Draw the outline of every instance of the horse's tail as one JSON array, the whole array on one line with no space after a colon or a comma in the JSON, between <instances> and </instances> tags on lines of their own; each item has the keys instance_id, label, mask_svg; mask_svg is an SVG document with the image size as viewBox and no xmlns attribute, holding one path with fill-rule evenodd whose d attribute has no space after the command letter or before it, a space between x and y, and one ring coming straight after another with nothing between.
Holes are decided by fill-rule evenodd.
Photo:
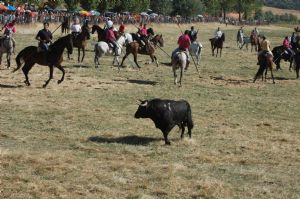
<instances>
[{"instance_id":1,"label":"horse's tail","mask_svg":"<svg viewBox=\"0 0 300 199\"><path fill-rule=\"evenodd\" d=\"M29 46L23 49L23 50L19 52L16 58L17 68L12 71L15 72L21 68L22 64L21 60L25 60L23 59L29 57L27 56L35 52L35 49L32 49L37 47L33 46Z\"/></svg>"}]
</instances>

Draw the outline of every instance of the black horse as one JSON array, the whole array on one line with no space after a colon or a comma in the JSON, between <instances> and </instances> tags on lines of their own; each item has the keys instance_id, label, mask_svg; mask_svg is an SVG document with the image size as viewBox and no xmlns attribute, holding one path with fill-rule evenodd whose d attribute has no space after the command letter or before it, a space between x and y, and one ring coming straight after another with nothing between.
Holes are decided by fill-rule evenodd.
<instances>
[{"instance_id":1,"label":"black horse","mask_svg":"<svg viewBox=\"0 0 300 199\"><path fill-rule=\"evenodd\" d=\"M295 62L295 68L296 74L296 78L299 79L299 75L300 65L300 51L296 51L294 58Z\"/></svg>"},{"instance_id":2,"label":"black horse","mask_svg":"<svg viewBox=\"0 0 300 199\"><path fill-rule=\"evenodd\" d=\"M272 51L274 57L273 60L276 65L276 70L277 70L281 69L280 65L280 61L283 59L285 61L290 63L289 70L291 71L292 66L294 59L294 53L293 55L287 54L287 53L284 48L283 46L276 46L278 47L274 47Z\"/></svg>"},{"instance_id":3,"label":"black horse","mask_svg":"<svg viewBox=\"0 0 300 199\"><path fill-rule=\"evenodd\" d=\"M225 35L223 32L222 35L220 38L217 39L215 38L210 39L212 52L212 56L214 56L214 52L216 48L217 50L216 57L217 57L219 49L220 49L220 58L222 53L223 44L225 41Z\"/></svg>"},{"instance_id":4,"label":"black horse","mask_svg":"<svg viewBox=\"0 0 300 199\"><path fill-rule=\"evenodd\" d=\"M97 25L93 25L92 28L92 34L94 34L97 30L98 38L98 42L102 41L106 41L105 38L106 34L105 30L101 28L101 27Z\"/></svg>"},{"instance_id":5,"label":"black horse","mask_svg":"<svg viewBox=\"0 0 300 199\"><path fill-rule=\"evenodd\" d=\"M38 51L38 47L34 46L30 46L26 47L17 55L16 59L17 67L13 72L14 72L21 68L22 64L23 65L21 62L22 59L25 63L22 69L26 79L24 83L29 86L30 84L28 76L28 74L31 69L36 63L40 65L48 66L50 70L50 74L48 79L43 86L45 88L53 77L53 72L54 66L61 70L63 74L60 80L58 80L58 84L60 84L64 79L65 72L61 64L63 60L63 52L66 47L68 51L68 53L72 54L73 48L72 36L70 34L59 39L52 44L49 48L50 50L46 52L45 51L39 52Z\"/></svg>"},{"instance_id":6,"label":"black horse","mask_svg":"<svg viewBox=\"0 0 300 199\"><path fill-rule=\"evenodd\" d=\"M63 18L63 22L61 24L61 33L64 34L68 34L70 30L70 21L69 17L65 16Z\"/></svg>"}]
</instances>

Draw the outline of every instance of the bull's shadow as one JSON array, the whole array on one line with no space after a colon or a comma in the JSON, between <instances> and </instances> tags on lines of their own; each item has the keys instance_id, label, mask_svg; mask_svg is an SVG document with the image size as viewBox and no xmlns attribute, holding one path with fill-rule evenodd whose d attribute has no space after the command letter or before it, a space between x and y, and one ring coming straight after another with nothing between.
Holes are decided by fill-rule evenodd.
<instances>
[{"instance_id":1,"label":"bull's shadow","mask_svg":"<svg viewBox=\"0 0 300 199\"><path fill-rule=\"evenodd\" d=\"M90 141L98 143L115 143L119 144L136 145L147 145L153 142L161 141L163 139L147 137L133 136L114 137L106 137L94 136L88 138L88 141Z\"/></svg>"}]
</instances>

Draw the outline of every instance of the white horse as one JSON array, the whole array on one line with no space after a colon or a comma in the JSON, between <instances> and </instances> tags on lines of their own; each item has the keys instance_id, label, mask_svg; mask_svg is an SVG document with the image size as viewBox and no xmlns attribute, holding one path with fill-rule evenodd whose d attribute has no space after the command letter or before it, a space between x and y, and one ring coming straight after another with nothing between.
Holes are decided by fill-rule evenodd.
<instances>
[{"instance_id":1,"label":"white horse","mask_svg":"<svg viewBox=\"0 0 300 199\"><path fill-rule=\"evenodd\" d=\"M14 45L13 41L12 34L11 32L5 32L5 34L0 40L0 66L2 62L2 56L5 52L6 53L7 63L7 68L9 68L11 64L10 59L11 61L11 56L14 51Z\"/></svg>"},{"instance_id":2,"label":"white horse","mask_svg":"<svg viewBox=\"0 0 300 199\"><path fill-rule=\"evenodd\" d=\"M201 43L197 41L195 41L193 42L192 43L189 48L189 51L191 56L195 56L197 61L197 63L196 63L198 66L201 58L201 52L203 47Z\"/></svg>"},{"instance_id":3,"label":"white horse","mask_svg":"<svg viewBox=\"0 0 300 199\"><path fill-rule=\"evenodd\" d=\"M97 43L96 42L94 50L95 52L95 56L94 61L96 69L100 65L99 60L102 56L107 55L113 55L114 53L113 49L109 46L109 44L103 41L101 41ZM117 44L117 55L114 55L114 58L112 64L113 66L117 61L118 68L120 64L119 60L119 57L122 53L122 47L129 43L131 43L133 40L131 34L127 33L124 33L118 38L116 42Z\"/></svg>"},{"instance_id":4,"label":"white horse","mask_svg":"<svg viewBox=\"0 0 300 199\"><path fill-rule=\"evenodd\" d=\"M181 86L181 83L183 74L183 70L186 70L187 62L187 56L186 52L182 51L179 51L173 56L172 61L172 68L174 76L174 83L176 86L179 82L179 86ZM178 83L176 70L179 69L180 69L180 76L179 81Z\"/></svg>"}]
</instances>

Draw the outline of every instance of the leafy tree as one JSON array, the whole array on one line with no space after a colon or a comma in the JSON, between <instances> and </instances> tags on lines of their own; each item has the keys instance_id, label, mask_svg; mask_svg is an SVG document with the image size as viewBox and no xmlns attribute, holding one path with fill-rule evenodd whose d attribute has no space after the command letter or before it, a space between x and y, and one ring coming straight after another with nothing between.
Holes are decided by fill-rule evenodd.
<instances>
[{"instance_id":1,"label":"leafy tree","mask_svg":"<svg viewBox=\"0 0 300 199\"><path fill-rule=\"evenodd\" d=\"M72 11L74 10L79 6L80 0L64 0L66 4L68 9Z\"/></svg>"},{"instance_id":2,"label":"leafy tree","mask_svg":"<svg viewBox=\"0 0 300 199\"><path fill-rule=\"evenodd\" d=\"M155 12L161 14L167 15L171 14L171 13L173 9L172 0L150 0L150 8Z\"/></svg>"},{"instance_id":3,"label":"leafy tree","mask_svg":"<svg viewBox=\"0 0 300 199\"><path fill-rule=\"evenodd\" d=\"M86 10L92 10L97 9L97 8L99 5L99 0L80 0L81 7Z\"/></svg>"},{"instance_id":4,"label":"leafy tree","mask_svg":"<svg viewBox=\"0 0 300 199\"><path fill-rule=\"evenodd\" d=\"M182 16L187 17L193 16L201 13L204 12L205 8L205 6L201 0L173 0L173 10L172 14L174 15L178 15L177 14Z\"/></svg>"}]
</instances>

